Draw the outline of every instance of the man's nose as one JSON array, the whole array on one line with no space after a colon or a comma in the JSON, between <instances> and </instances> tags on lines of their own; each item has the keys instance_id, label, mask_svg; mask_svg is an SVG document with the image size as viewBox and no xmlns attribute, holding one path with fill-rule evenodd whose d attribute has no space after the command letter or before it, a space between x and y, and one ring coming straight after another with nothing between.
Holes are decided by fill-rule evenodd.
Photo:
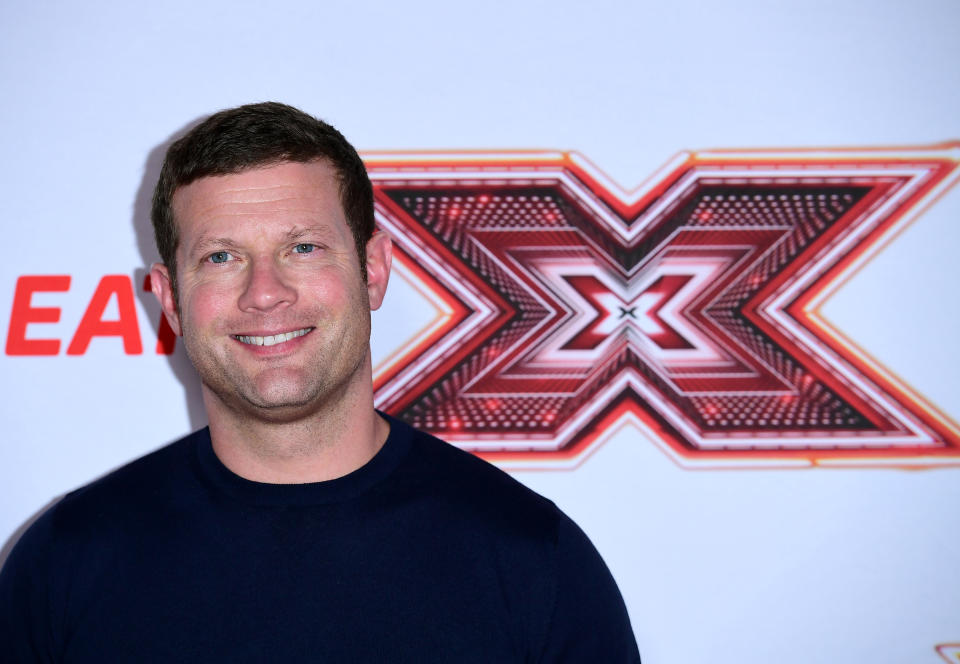
<instances>
[{"instance_id":1,"label":"man's nose","mask_svg":"<svg viewBox=\"0 0 960 664\"><path fill-rule=\"evenodd\" d=\"M245 288L238 301L239 309L246 311L268 311L278 306L292 304L296 299L296 292L273 257L251 257L248 268Z\"/></svg>"}]
</instances>

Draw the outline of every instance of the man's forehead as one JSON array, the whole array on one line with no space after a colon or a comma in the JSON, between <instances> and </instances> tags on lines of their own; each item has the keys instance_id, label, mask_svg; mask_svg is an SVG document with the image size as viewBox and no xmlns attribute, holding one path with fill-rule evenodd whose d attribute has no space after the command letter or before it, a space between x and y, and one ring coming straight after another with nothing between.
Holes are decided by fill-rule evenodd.
<instances>
[{"instance_id":1,"label":"man's forehead","mask_svg":"<svg viewBox=\"0 0 960 664\"><path fill-rule=\"evenodd\" d=\"M310 202L327 201L332 194L339 199L339 183L335 169L325 161L313 161L308 163L286 162L248 169L235 173L205 176L179 188L174 192L172 202L175 210L201 209L210 204L216 205L223 204L278 205L282 207L283 203L301 200Z\"/></svg>"},{"instance_id":2,"label":"man's forehead","mask_svg":"<svg viewBox=\"0 0 960 664\"><path fill-rule=\"evenodd\" d=\"M173 215L181 236L191 235L202 226L218 225L221 221L230 226L241 220L271 220L281 217L299 226L325 223L344 227L348 226L340 199L339 180L333 167L323 160L304 163L286 162L229 174L202 177L176 190L172 199Z\"/></svg>"}]
</instances>

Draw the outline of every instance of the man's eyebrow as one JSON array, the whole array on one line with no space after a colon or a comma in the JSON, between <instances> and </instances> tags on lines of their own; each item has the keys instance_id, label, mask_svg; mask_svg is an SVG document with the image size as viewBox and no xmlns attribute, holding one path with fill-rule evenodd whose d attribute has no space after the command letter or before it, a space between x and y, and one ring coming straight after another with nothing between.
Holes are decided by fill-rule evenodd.
<instances>
[{"instance_id":1,"label":"man's eyebrow","mask_svg":"<svg viewBox=\"0 0 960 664\"><path fill-rule=\"evenodd\" d=\"M239 246L235 241L230 238L218 237L201 237L189 248L188 255L194 255L210 251L235 249Z\"/></svg>"},{"instance_id":2,"label":"man's eyebrow","mask_svg":"<svg viewBox=\"0 0 960 664\"><path fill-rule=\"evenodd\" d=\"M318 235L325 238L332 234L331 228L327 225L312 225L308 226L296 226L287 231L286 236L290 241L298 240L311 235Z\"/></svg>"}]
</instances>

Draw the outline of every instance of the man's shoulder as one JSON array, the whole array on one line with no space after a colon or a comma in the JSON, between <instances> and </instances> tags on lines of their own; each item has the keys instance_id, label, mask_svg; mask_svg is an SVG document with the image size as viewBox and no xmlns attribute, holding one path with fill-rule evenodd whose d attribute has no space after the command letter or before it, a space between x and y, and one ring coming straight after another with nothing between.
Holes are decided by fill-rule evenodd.
<instances>
[{"instance_id":1,"label":"man's shoulder","mask_svg":"<svg viewBox=\"0 0 960 664\"><path fill-rule=\"evenodd\" d=\"M444 533L446 547L466 549L463 560L475 559L480 551L494 552L500 583L511 609L529 626L533 647L543 661L592 661L640 662L623 599L605 563L585 533L557 506L490 463L426 433L412 430L411 459L402 472L420 491L421 500L433 502L428 512L437 531Z\"/></svg>"},{"instance_id":2,"label":"man's shoulder","mask_svg":"<svg viewBox=\"0 0 960 664\"><path fill-rule=\"evenodd\" d=\"M514 529L520 533L546 535L551 539L555 538L558 521L566 518L553 502L532 490L501 469L478 457L430 434L403 424L409 430L411 438L411 451L402 472L405 481L419 487L421 495L465 517L471 517Z\"/></svg>"},{"instance_id":3,"label":"man's shoulder","mask_svg":"<svg viewBox=\"0 0 960 664\"><path fill-rule=\"evenodd\" d=\"M195 447L198 441L208 435L205 429L196 432L127 463L95 480L64 495L50 510L49 517L59 526L88 523L92 519L103 522L105 516L117 517L125 513L133 515L149 510L151 505L157 504L172 493L182 489L189 479Z\"/></svg>"},{"instance_id":4,"label":"man's shoulder","mask_svg":"<svg viewBox=\"0 0 960 664\"><path fill-rule=\"evenodd\" d=\"M73 569L104 556L112 544L123 542L152 527L153 518L177 489L189 483L190 464L184 460L191 456L198 436L203 436L205 431L200 431L138 458L63 496L42 513L23 533L12 550L5 571L9 566L24 568L46 565L50 569Z\"/></svg>"},{"instance_id":5,"label":"man's shoulder","mask_svg":"<svg viewBox=\"0 0 960 664\"><path fill-rule=\"evenodd\" d=\"M552 502L533 491L504 471L491 463L427 432L405 425L411 433L412 449L418 470L428 475L440 486L460 491L502 494L505 499L512 501L519 500L523 504L529 503L543 509L556 509Z\"/></svg>"}]
</instances>

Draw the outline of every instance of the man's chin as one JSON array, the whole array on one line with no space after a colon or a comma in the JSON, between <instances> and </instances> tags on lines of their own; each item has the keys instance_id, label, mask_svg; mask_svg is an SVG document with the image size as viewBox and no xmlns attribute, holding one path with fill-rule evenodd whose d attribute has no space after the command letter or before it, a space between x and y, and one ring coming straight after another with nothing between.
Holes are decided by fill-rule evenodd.
<instances>
[{"instance_id":1,"label":"man's chin","mask_svg":"<svg viewBox=\"0 0 960 664\"><path fill-rule=\"evenodd\" d=\"M242 396L243 407L251 414L264 421L273 422L285 422L303 418L320 409L324 400L321 395L315 391L278 390L265 393L261 392Z\"/></svg>"},{"instance_id":2,"label":"man's chin","mask_svg":"<svg viewBox=\"0 0 960 664\"><path fill-rule=\"evenodd\" d=\"M247 403L242 413L248 418L260 422L272 424L286 424L304 420L315 414L320 410L315 404L308 402L306 403L291 403L257 404Z\"/></svg>"},{"instance_id":3,"label":"man's chin","mask_svg":"<svg viewBox=\"0 0 960 664\"><path fill-rule=\"evenodd\" d=\"M267 423L288 423L306 418L322 409L324 399L318 390L290 389L289 385L281 389L272 385L272 389L246 390L239 393L221 390L213 386L204 385L207 398L215 400L243 419L261 421Z\"/></svg>"}]
</instances>

